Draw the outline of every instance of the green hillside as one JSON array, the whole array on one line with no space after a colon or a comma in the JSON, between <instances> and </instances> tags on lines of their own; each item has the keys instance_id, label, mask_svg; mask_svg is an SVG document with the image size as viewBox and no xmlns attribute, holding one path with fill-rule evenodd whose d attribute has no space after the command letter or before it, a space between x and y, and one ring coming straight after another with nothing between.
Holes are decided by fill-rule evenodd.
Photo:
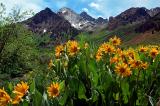
<instances>
[{"instance_id":1,"label":"green hillside","mask_svg":"<svg viewBox=\"0 0 160 106\"><path fill-rule=\"evenodd\" d=\"M109 38L115 36L115 35L122 39L124 47L126 44L127 46L131 45L144 44L160 44L160 32L154 32L154 33L153 35L152 31L148 31L144 33L136 33L135 30L140 24L131 24L124 26L120 26L120 27L112 31L108 31L107 29L104 29L100 31L96 31L90 34L88 33L82 33L75 38L78 39L82 37L88 42L93 42L97 44L107 41ZM138 42L137 40L138 38Z\"/></svg>"}]
</instances>

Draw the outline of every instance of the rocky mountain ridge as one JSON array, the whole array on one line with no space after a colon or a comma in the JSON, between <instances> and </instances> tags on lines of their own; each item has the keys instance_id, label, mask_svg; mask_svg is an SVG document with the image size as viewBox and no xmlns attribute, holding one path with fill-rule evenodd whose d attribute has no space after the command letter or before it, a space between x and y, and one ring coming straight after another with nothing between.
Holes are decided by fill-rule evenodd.
<instances>
[{"instance_id":1,"label":"rocky mountain ridge","mask_svg":"<svg viewBox=\"0 0 160 106\"><path fill-rule=\"evenodd\" d=\"M65 34L72 35L76 35L78 34L78 30L71 26L71 24L66 20L55 13L51 10L51 9L47 8L43 10L38 13L34 16L25 21L24 22L26 26L34 32L41 34L46 33L50 34L51 35L60 36Z\"/></svg>"},{"instance_id":2,"label":"rocky mountain ridge","mask_svg":"<svg viewBox=\"0 0 160 106\"><path fill-rule=\"evenodd\" d=\"M56 13L51 10L52 9L46 8L46 9L41 11L34 16L29 19L25 21L26 26L34 32L39 33L48 33L52 35L56 35L59 36L63 34L73 35L77 35L81 30L81 32L88 31L86 32L94 31L97 29L103 29L107 27L108 30L113 30L119 27L120 26L124 26L129 24L138 23L145 23L146 21L151 19L156 14L160 13L160 9L159 7L151 9L150 10L143 7L133 8L131 8L114 17L110 17L109 20L104 18L100 17L96 19L87 14L87 12L83 12L79 14L75 12L69 8L63 7L65 8L62 8Z\"/></svg>"},{"instance_id":3,"label":"rocky mountain ridge","mask_svg":"<svg viewBox=\"0 0 160 106\"><path fill-rule=\"evenodd\" d=\"M63 7L65 8L61 8L58 12L58 16L59 15L69 21L73 27L79 30L86 31L93 31L100 25L108 24L107 23L107 19L100 18L96 19L90 16L85 12L83 12L79 14L78 14L69 8Z\"/></svg>"},{"instance_id":4,"label":"rocky mountain ridge","mask_svg":"<svg viewBox=\"0 0 160 106\"><path fill-rule=\"evenodd\" d=\"M119 27L120 26L124 26L129 24L138 23L143 23L153 17L157 14L160 13L160 7L153 8L151 9L147 9L143 7L139 7L135 8L131 8L114 17L111 17L109 18L108 27L109 30L113 30Z\"/></svg>"}]
</instances>

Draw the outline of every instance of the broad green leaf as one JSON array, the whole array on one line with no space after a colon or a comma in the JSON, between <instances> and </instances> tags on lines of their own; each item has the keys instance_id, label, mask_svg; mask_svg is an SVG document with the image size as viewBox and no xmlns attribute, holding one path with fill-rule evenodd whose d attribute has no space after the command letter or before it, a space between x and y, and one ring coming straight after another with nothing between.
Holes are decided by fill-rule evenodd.
<instances>
[{"instance_id":1,"label":"broad green leaf","mask_svg":"<svg viewBox=\"0 0 160 106\"><path fill-rule=\"evenodd\" d=\"M89 65L89 70L91 71L90 75L91 79L90 77L91 81L93 81L93 86L97 86L98 82L98 74L97 74L95 65L92 61Z\"/></svg>"},{"instance_id":2,"label":"broad green leaf","mask_svg":"<svg viewBox=\"0 0 160 106\"><path fill-rule=\"evenodd\" d=\"M85 94L86 92L86 90L84 85L81 81L79 84L78 97L80 99L87 99Z\"/></svg>"},{"instance_id":3,"label":"broad green leaf","mask_svg":"<svg viewBox=\"0 0 160 106\"><path fill-rule=\"evenodd\" d=\"M92 97L93 102L96 102L98 100L99 94L96 90L93 90Z\"/></svg>"},{"instance_id":4,"label":"broad green leaf","mask_svg":"<svg viewBox=\"0 0 160 106\"><path fill-rule=\"evenodd\" d=\"M29 104L25 99L22 103L22 106L29 106Z\"/></svg>"},{"instance_id":5,"label":"broad green leaf","mask_svg":"<svg viewBox=\"0 0 160 106\"><path fill-rule=\"evenodd\" d=\"M46 92L44 92L43 95L42 105L45 106L49 106L49 104Z\"/></svg>"},{"instance_id":6,"label":"broad green leaf","mask_svg":"<svg viewBox=\"0 0 160 106\"><path fill-rule=\"evenodd\" d=\"M13 86L11 82L8 84L8 88L11 92L13 90Z\"/></svg>"},{"instance_id":7,"label":"broad green leaf","mask_svg":"<svg viewBox=\"0 0 160 106\"><path fill-rule=\"evenodd\" d=\"M68 97L68 93L69 95L68 91L65 91L65 92L61 98L60 96L59 103L60 105L63 106L66 104L66 101Z\"/></svg>"},{"instance_id":8,"label":"broad green leaf","mask_svg":"<svg viewBox=\"0 0 160 106\"><path fill-rule=\"evenodd\" d=\"M30 86L30 91L33 95L35 92L35 81L34 78Z\"/></svg>"},{"instance_id":9,"label":"broad green leaf","mask_svg":"<svg viewBox=\"0 0 160 106\"><path fill-rule=\"evenodd\" d=\"M121 87L123 96L124 103L128 103L128 96L130 95L129 88L129 84L126 82L122 81L121 83Z\"/></svg>"},{"instance_id":10,"label":"broad green leaf","mask_svg":"<svg viewBox=\"0 0 160 106\"><path fill-rule=\"evenodd\" d=\"M119 98L119 93L116 93L115 96L115 100L117 100L118 102Z\"/></svg>"},{"instance_id":11,"label":"broad green leaf","mask_svg":"<svg viewBox=\"0 0 160 106\"><path fill-rule=\"evenodd\" d=\"M64 91L65 87L65 80L61 82L60 85L60 91Z\"/></svg>"},{"instance_id":12,"label":"broad green leaf","mask_svg":"<svg viewBox=\"0 0 160 106\"><path fill-rule=\"evenodd\" d=\"M41 106L43 98L42 94L37 90L35 90L35 94L32 96L33 100L33 106Z\"/></svg>"}]
</instances>

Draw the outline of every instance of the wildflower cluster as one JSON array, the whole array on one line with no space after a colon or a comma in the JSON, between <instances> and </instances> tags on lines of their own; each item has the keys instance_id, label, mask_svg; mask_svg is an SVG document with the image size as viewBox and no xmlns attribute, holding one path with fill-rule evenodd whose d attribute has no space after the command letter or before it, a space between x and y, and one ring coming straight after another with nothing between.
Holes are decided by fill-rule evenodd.
<instances>
[{"instance_id":1,"label":"wildflower cluster","mask_svg":"<svg viewBox=\"0 0 160 106\"><path fill-rule=\"evenodd\" d=\"M102 61L106 61L108 57L106 56L109 56L110 64L114 66L114 72L123 77L126 77L131 75L133 70L137 69L141 69L146 70L149 64L150 63L144 62L146 61L141 60L141 56L143 53L143 55L151 57L154 60L159 53L157 48L153 47L150 47L150 48L146 46L147 47L142 46L136 49L130 48L126 50L124 48L123 50L119 47L121 42L120 38L117 38L116 36L113 38L109 39L109 42L106 42L101 45L100 46L97 51L96 56L96 58L97 62Z\"/></svg>"},{"instance_id":2,"label":"wildflower cluster","mask_svg":"<svg viewBox=\"0 0 160 106\"><path fill-rule=\"evenodd\" d=\"M24 97L26 97L28 95L29 91L29 85L25 82L21 81L21 83L19 83L15 86L13 92L12 90L13 96L13 98L11 98L9 94L3 89L5 88L1 89L0 90L0 106L7 106L8 104L17 105L21 103L19 102L23 102ZM49 96L54 98L58 96L59 94L59 83L54 83L49 86L51 87L47 87L47 91Z\"/></svg>"},{"instance_id":3,"label":"wildflower cluster","mask_svg":"<svg viewBox=\"0 0 160 106\"><path fill-rule=\"evenodd\" d=\"M22 81L21 83L17 84L14 88L13 93L14 95L13 100L9 95L4 89L5 88L1 89L0 90L0 106L5 106L9 104L13 104L14 105L19 104L22 100L23 97L26 96L27 93L29 88L28 84Z\"/></svg>"},{"instance_id":4,"label":"wildflower cluster","mask_svg":"<svg viewBox=\"0 0 160 106\"><path fill-rule=\"evenodd\" d=\"M59 57L63 55L63 53L68 53L69 56L73 56L77 54L78 53L80 49L79 45L77 41L73 41L69 40L68 42L63 45L60 45L56 46L55 51L55 55L57 59L61 58ZM87 48L87 45L86 46Z\"/></svg>"},{"instance_id":5,"label":"wildflower cluster","mask_svg":"<svg viewBox=\"0 0 160 106\"><path fill-rule=\"evenodd\" d=\"M157 46L141 46L134 48L122 48L121 43L121 39L115 36L115 37L109 39L109 41L104 43L99 46L98 50L91 45L87 43L78 43L77 41L71 40L63 44L59 45L55 47L54 57L48 61L48 70L41 73L36 74L34 78L31 78L32 82L28 81L28 83L23 81L19 83L15 86L8 90L0 89L0 106L15 105L23 105L27 106L32 105L45 105L49 106L56 105L60 106L68 105L75 106L83 100L84 104L97 106L98 105L106 106L115 105L125 105L129 106L134 104L139 105L143 104L144 106L149 105L149 99L153 98L156 100L160 93L159 85L160 65L160 48ZM156 90L154 96L152 96L153 89Z\"/></svg>"},{"instance_id":6,"label":"wildflower cluster","mask_svg":"<svg viewBox=\"0 0 160 106\"><path fill-rule=\"evenodd\" d=\"M28 84L22 81L19 85L18 83L14 88L13 94L14 93L15 94L15 98L13 99L12 104L19 104L19 103L22 99L27 93L29 88Z\"/></svg>"}]
</instances>

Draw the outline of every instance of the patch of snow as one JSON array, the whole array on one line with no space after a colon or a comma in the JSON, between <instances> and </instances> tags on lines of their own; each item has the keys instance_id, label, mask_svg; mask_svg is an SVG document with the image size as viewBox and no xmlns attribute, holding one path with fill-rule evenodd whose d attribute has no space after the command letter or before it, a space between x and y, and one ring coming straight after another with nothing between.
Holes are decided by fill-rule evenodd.
<instances>
[{"instance_id":1,"label":"patch of snow","mask_svg":"<svg viewBox=\"0 0 160 106\"><path fill-rule=\"evenodd\" d=\"M48 31L45 29L44 28L43 33L46 33Z\"/></svg>"},{"instance_id":2,"label":"patch of snow","mask_svg":"<svg viewBox=\"0 0 160 106\"><path fill-rule=\"evenodd\" d=\"M62 12L63 14L66 13L66 10L63 10Z\"/></svg>"},{"instance_id":3,"label":"patch of snow","mask_svg":"<svg viewBox=\"0 0 160 106\"><path fill-rule=\"evenodd\" d=\"M75 27L76 27L76 25L72 23L72 26Z\"/></svg>"}]
</instances>

